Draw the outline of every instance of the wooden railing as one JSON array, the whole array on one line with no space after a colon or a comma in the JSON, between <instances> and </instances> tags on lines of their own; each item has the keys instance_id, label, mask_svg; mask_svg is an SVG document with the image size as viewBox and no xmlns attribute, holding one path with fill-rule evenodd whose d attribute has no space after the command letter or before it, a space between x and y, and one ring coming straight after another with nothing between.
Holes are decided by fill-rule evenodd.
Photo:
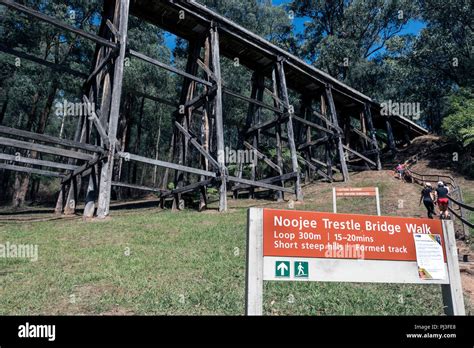
<instances>
[{"instance_id":1,"label":"wooden railing","mask_svg":"<svg viewBox=\"0 0 474 348\"><path fill-rule=\"evenodd\" d=\"M448 209L455 217L459 219L462 224L464 233L466 236L466 231L465 226L474 229L474 224L469 221L469 213L465 211L467 210L470 212L474 211L474 207L468 205L464 203L462 191L460 186L458 186L455 180L452 176L448 175L440 174L428 174L418 173L410 169L408 169L409 174L411 175L413 182L419 184L423 186L425 182L435 182L442 181L451 187L450 193L448 197L449 199L449 205Z\"/></svg>"}]
</instances>

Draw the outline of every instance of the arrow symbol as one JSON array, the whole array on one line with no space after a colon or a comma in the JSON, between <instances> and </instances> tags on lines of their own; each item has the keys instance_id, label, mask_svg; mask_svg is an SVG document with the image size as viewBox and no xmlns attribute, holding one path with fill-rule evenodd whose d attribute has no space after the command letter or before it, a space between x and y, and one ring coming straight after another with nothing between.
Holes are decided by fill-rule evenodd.
<instances>
[{"instance_id":1,"label":"arrow symbol","mask_svg":"<svg viewBox=\"0 0 474 348\"><path fill-rule=\"evenodd\" d=\"M288 270L288 266L283 262L281 263L277 266L277 270L280 271L280 275L283 276L284 276L286 271Z\"/></svg>"}]
</instances>

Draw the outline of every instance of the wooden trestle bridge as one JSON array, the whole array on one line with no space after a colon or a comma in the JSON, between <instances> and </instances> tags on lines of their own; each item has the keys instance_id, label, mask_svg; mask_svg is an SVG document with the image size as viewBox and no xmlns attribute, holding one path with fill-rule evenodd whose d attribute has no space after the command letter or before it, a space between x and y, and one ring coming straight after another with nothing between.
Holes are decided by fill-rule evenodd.
<instances>
[{"instance_id":1,"label":"wooden trestle bridge","mask_svg":"<svg viewBox=\"0 0 474 348\"><path fill-rule=\"evenodd\" d=\"M178 205L182 194L195 191L200 193L202 209L207 203L207 187L214 186L219 189L219 211L227 210L227 192L262 188L274 191L280 200L285 192L295 194L298 200L302 200L301 177L320 178L332 181L334 172L340 173L343 180L349 180L349 170L381 169L381 153L396 151L397 147L415 137L427 133L425 129L400 115L382 116L380 105L368 97L247 30L194 1L148 0L105 0L99 33L87 32L11 0L0 0L0 4L25 15L93 41L96 47L90 74L84 77L83 101L95 104L95 110L87 117L79 118L74 139L70 140L0 126L0 169L57 177L61 179L61 190L56 208L58 212L74 212L81 186L86 185L84 216L108 216L112 186L125 187L158 193L162 199L173 198ZM163 161L124 152L120 145L119 123L122 117L120 110L124 64L126 57L141 60L183 77L181 99L175 103L174 124L170 161ZM184 71L127 47L127 33L129 14L145 20L188 41L188 61ZM260 179L254 165L249 176L245 175L241 165L236 172L229 174L223 154L226 146L224 135L226 125L223 104L223 97L240 99L248 103L248 115L239 132L239 147L253 150L257 161L271 168L275 175ZM141 186L136 183L120 183L116 164L121 159L167 168L175 176L174 189ZM221 57L236 59L254 73L249 83L250 96L245 96L229 89L221 78ZM0 44L1 51L68 73L76 72ZM276 150L276 161L266 156L259 146L265 141L270 142ZM24 150L46 154L50 160L13 155ZM291 172L285 172L281 152L288 149L291 155ZM289 105L289 89L301 97L298 106ZM192 160L191 153L199 153L199 160ZM144 96L161 102L160 96ZM265 95L273 101L265 102Z\"/></svg>"}]
</instances>

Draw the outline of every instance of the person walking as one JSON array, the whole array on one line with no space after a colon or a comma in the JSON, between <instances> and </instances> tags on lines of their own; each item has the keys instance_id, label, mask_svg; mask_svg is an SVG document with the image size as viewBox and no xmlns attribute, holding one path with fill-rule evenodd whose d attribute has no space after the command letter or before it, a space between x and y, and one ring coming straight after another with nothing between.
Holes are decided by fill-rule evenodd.
<instances>
[{"instance_id":1,"label":"person walking","mask_svg":"<svg viewBox=\"0 0 474 348\"><path fill-rule=\"evenodd\" d=\"M426 182L422 191L421 192L420 202L419 204L420 206L422 201L427 210L427 214L428 218L433 219L433 215L435 215L434 203L433 196L434 194L432 185L428 182Z\"/></svg>"},{"instance_id":2,"label":"person walking","mask_svg":"<svg viewBox=\"0 0 474 348\"><path fill-rule=\"evenodd\" d=\"M395 169L395 171L397 175L400 180L403 180L403 178L405 170L405 164L399 163Z\"/></svg>"},{"instance_id":3,"label":"person walking","mask_svg":"<svg viewBox=\"0 0 474 348\"><path fill-rule=\"evenodd\" d=\"M436 190L436 202L440 211L440 218L443 219L449 219L450 217L448 211L448 204L449 200L448 198L449 190L447 186L441 181L439 181L437 186L438 186Z\"/></svg>"}]
</instances>

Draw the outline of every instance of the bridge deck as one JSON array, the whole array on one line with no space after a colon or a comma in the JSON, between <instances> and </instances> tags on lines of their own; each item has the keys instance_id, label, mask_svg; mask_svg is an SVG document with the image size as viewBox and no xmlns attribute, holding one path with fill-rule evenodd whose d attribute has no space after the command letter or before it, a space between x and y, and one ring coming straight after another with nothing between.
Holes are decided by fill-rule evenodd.
<instances>
[{"instance_id":1,"label":"bridge deck","mask_svg":"<svg viewBox=\"0 0 474 348\"><path fill-rule=\"evenodd\" d=\"M208 8L194 1L165 1L131 0L131 14L144 19L188 41L196 40L203 35L212 22L216 23L220 30L220 54L231 59L238 57L241 64L252 70L264 71L268 77L271 73L272 64L279 57L285 58L287 65L285 72L288 87L303 95L316 95L328 84L333 85L335 104L342 105L346 108L359 107L368 101L372 106L373 110L374 124L376 128L384 128L384 120L380 113L381 106L371 98L316 68L230 20L214 12ZM393 131L398 132L407 132L410 138L429 133L426 130L405 117L395 115L391 116ZM184 11L184 19L180 15L180 11Z\"/></svg>"}]
</instances>

